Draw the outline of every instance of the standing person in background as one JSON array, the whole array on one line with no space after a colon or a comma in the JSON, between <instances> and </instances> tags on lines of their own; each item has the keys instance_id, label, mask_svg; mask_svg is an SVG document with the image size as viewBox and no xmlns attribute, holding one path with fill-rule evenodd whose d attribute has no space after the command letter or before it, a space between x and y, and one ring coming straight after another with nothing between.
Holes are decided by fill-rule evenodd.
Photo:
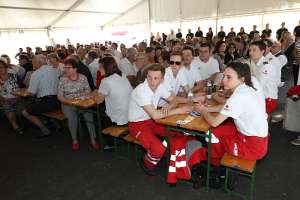
<instances>
[{"instance_id":1,"label":"standing person in background","mask_svg":"<svg viewBox=\"0 0 300 200\"><path fill-rule=\"evenodd\" d=\"M265 35L266 38L271 38L272 31L273 30L269 29L269 23L267 23L265 28L262 32L262 35Z\"/></svg>"},{"instance_id":2,"label":"standing person in background","mask_svg":"<svg viewBox=\"0 0 300 200\"><path fill-rule=\"evenodd\" d=\"M224 40L224 39L226 35L226 34L223 29L223 26L221 26L220 29L219 33L218 31L218 36L221 41Z\"/></svg>"},{"instance_id":3,"label":"standing person in background","mask_svg":"<svg viewBox=\"0 0 300 200\"><path fill-rule=\"evenodd\" d=\"M188 36L192 39L194 37L194 33L191 32L191 29L188 29L188 34L187 32L186 39Z\"/></svg>"},{"instance_id":4,"label":"standing person in background","mask_svg":"<svg viewBox=\"0 0 300 200\"><path fill-rule=\"evenodd\" d=\"M257 35L258 34L259 36L259 31L257 31L257 25L253 25L253 29L249 34L250 39L254 40L253 39L255 38L255 33ZM256 41L255 39L254 41Z\"/></svg>"},{"instance_id":5,"label":"standing person in background","mask_svg":"<svg viewBox=\"0 0 300 200\"><path fill-rule=\"evenodd\" d=\"M195 37L199 37L197 38L203 37L203 32L202 32L200 27L199 26L195 34Z\"/></svg>"},{"instance_id":6,"label":"standing person in background","mask_svg":"<svg viewBox=\"0 0 300 200\"><path fill-rule=\"evenodd\" d=\"M213 36L213 32L211 27L209 27L209 29L207 33L206 34L207 39L208 41L212 41Z\"/></svg>"},{"instance_id":7,"label":"standing person in background","mask_svg":"<svg viewBox=\"0 0 300 200\"><path fill-rule=\"evenodd\" d=\"M181 29L179 28L178 27L178 32L176 33L176 37L177 39L181 39L182 37Z\"/></svg>"},{"instance_id":8,"label":"standing person in background","mask_svg":"<svg viewBox=\"0 0 300 200\"><path fill-rule=\"evenodd\" d=\"M285 27L285 22L282 22L281 24L281 28L276 31L276 37L279 42L282 36L282 32L287 31L289 30L286 28Z\"/></svg>"}]
</instances>

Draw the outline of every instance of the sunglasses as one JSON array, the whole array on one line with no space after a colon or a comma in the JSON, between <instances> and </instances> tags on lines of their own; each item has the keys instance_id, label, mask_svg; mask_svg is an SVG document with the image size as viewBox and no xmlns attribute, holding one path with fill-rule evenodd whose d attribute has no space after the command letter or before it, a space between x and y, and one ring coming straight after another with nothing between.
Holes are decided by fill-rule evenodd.
<instances>
[{"instance_id":1,"label":"sunglasses","mask_svg":"<svg viewBox=\"0 0 300 200\"><path fill-rule=\"evenodd\" d=\"M177 65L181 65L181 62L177 61L170 61L169 63L172 65L176 64Z\"/></svg>"}]
</instances>

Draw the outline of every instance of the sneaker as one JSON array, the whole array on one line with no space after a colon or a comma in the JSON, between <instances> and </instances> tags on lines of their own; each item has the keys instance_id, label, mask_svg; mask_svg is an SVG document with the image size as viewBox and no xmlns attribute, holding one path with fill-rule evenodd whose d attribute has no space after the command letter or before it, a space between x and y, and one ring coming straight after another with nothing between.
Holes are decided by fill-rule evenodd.
<instances>
[{"instance_id":1,"label":"sneaker","mask_svg":"<svg viewBox=\"0 0 300 200\"><path fill-rule=\"evenodd\" d=\"M113 145L106 145L102 148L105 150L111 150L115 149L115 146Z\"/></svg>"},{"instance_id":2,"label":"sneaker","mask_svg":"<svg viewBox=\"0 0 300 200\"><path fill-rule=\"evenodd\" d=\"M155 170L152 170L145 166L143 158L143 155L138 161L138 163L139 165L146 175L151 176L156 176L157 174L157 170L153 169Z\"/></svg>"},{"instance_id":3,"label":"sneaker","mask_svg":"<svg viewBox=\"0 0 300 200\"><path fill-rule=\"evenodd\" d=\"M72 145L72 149L75 151L79 150L80 146L79 143L73 143Z\"/></svg>"},{"instance_id":4,"label":"sneaker","mask_svg":"<svg viewBox=\"0 0 300 200\"><path fill-rule=\"evenodd\" d=\"M299 146L300 144L300 137L298 137L298 138L291 141L291 144L294 145Z\"/></svg>"},{"instance_id":5,"label":"sneaker","mask_svg":"<svg viewBox=\"0 0 300 200\"><path fill-rule=\"evenodd\" d=\"M23 134L23 129L22 128L18 128L14 130L16 134L20 135Z\"/></svg>"}]
</instances>

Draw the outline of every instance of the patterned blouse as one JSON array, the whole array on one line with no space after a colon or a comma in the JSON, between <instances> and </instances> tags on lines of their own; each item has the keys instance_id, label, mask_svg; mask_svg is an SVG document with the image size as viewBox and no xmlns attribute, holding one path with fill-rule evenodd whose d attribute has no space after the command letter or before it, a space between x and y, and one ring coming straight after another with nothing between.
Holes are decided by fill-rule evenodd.
<instances>
[{"instance_id":1,"label":"patterned blouse","mask_svg":"<svg viewBox=\"0 0 300 200\"><path fill-rule=\"evenodd\" d=\"M79 98L80 97L85 93L91 92L87 79L84 75L80 74L78 74L79 76L78 80L73 81L66 77L61 77L59 82L58 89L58 96L62 96L67 99Z\"/></svg>"},{"instance_id":2,"label":"patterned blouse","mask_svg":"<svg viewBox=\"0 0 300 200\"><path fill-rule=\"evenodd\" d=\"M13 95L12 92L15 91L19 90L19 88L17 80L17 76L14 74L10 74L9 72L8 77L9 78L2 83L4 84L0 84L0 96L2 96L4 98L15 98L17 97Z\"/></svg>"}]
</instances>

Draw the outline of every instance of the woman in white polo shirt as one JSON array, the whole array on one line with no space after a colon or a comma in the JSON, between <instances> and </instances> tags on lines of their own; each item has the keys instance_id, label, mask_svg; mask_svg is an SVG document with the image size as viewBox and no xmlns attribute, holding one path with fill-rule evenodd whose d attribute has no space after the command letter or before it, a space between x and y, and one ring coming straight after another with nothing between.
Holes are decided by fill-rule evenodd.
<instances>
[{"instance_id":1,"label":"woman in white polo shirt","mask_svg":"<svg viewBox=\"0 0 300 200\"><path fill-rule=\"evenodd\" d=\"M252 160L257 160L262 158L267 154L268 136L268 123L264 105L262 104L261 95L258 94L252 83L249 65L237 62L233 62L228 65L224 72L224 80L223 78L224 89L229 89L233 91L233 93L224 105L219 106L207 107L200 105L196 107L196 110L201 113L210 125L214 127L212 136L211 155L213 165L218 166L222 157L225 152L243 159ZM211 115L211 112L220 112L216 115Z\"/></svg>"},{"instance_id":2,"label":"woman in white polo shirt","mask_svg":"<svg viewBox=\"0 0 300 200\"><path fill-rule=\"evenodd\" d=\"M117 63L113 57L105 57L100 60L100 62L103 66L105 77L101 82L98 92L98 96L96 99L98 104L103 102L105 99L106 114L115 125L124 125L128 123L128 111L129 101L132 90L132 88L128 80L125 76L122 76L122 74L118 67Z\"/></svg>"}]
</instances>

